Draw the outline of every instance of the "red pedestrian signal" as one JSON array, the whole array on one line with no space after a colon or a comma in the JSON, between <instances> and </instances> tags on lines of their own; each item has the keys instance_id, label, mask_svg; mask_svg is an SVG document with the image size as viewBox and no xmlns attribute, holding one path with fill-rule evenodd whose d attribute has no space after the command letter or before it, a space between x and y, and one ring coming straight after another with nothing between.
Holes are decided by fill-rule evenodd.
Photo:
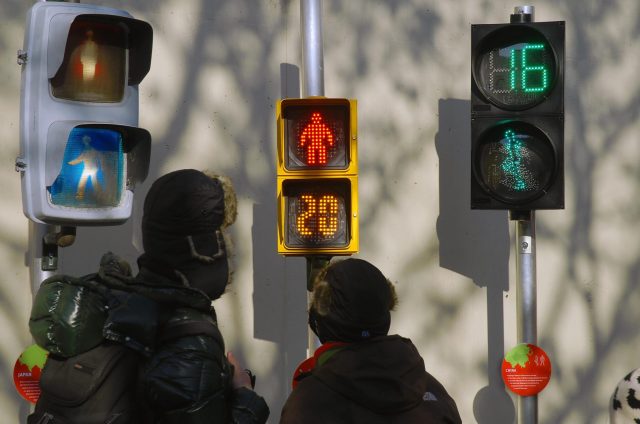
<instances>
[{"instance_id":1,"label":"red pedestrian signal","mask_svg":"<svg viewBox=\"0 0 640 424\"><path fill-rule=\"evenodd\" d=\"M278 252L284 255L347 255L357 252L358 246L357 160L356 101L345 99L310 98L306 99L284 99L277 103L278 151L277 169L278 223Z\"/></svg>"},{"instance_id":2,"label":"red pedestrian signal","mask_svg":"<svg viewBox=\"0 0 640 424\"><path fill-rule=\"evenodd\" d=\"M327 166L328 151L332 149L335 144L333 132L323 121L321 112L313 112L311 116L311 122L307 124L298 139L297 148L302 151L306 159L307 166Z\"/></svg>"}]
</instances>

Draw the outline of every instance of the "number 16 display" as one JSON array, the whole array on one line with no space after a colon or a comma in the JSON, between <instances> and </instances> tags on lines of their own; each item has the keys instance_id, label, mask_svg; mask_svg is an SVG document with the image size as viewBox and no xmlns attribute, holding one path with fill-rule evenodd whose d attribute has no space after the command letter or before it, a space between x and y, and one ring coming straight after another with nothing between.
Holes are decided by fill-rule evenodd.
<instances>
[{"instance_id":1,"label":"number 16 display","mask_svg":"<svg viewBox=\"0 0 640 424\"><path fill-rule=\"evenodd\" d=\"M349 255L358 251L357 157L356 101L346 99L307 98L282 100L277 103L277 157L278 235L278 253L285 255Z\"/></svg>"}]
</instances>

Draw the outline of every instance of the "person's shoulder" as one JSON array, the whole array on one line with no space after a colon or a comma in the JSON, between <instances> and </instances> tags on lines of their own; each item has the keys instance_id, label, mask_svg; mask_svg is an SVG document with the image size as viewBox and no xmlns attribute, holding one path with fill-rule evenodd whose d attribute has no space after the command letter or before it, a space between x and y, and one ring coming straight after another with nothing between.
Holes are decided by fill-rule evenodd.
<instances>
[{"instance_id":1,"label":"person's shoulder","mask_svg":"<svg viewBox=\"0 0 640 424\"><path fill-rule=\"evenodd\" d=\"M331 418L327 414L333 415L339 408L340 400L334 392L312 375L310 375L299 382L295 389L290 394L282 410L280 424L310 424L332 422Z\"/></svg>"}]
</instances>

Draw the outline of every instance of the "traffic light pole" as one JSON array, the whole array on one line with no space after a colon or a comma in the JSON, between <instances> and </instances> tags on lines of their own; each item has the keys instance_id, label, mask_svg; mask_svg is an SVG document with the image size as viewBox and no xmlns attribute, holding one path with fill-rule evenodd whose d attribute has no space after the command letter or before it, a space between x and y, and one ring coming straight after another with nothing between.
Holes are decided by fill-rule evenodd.
<instances>
[{"instance_id":1,"label":"traffic light pole","mask_svg":"<svg viewBox=\"0 0 640 424\"><path fill-rule=\"evenodd\" d=\"M302 97L319 96L324 96L324 80L322 22L322 0L301 0L300 6L302 37L302 57L303 63L302 70L303 78Z\"/></svg>"},{"instance_id":2,"label":"traffic light pole","mask_svg":"<svg viewBox=\"0 0 640 424\"><path fill-rule=\"evenodd\" d=\"M535 211L530 211L510 211L511 219L516 221L516 248L517 252L516 261L516 303L517 325L517 343L526 343L537 345L537 296L536 273L535 218ZM517 424L538 424L538 395L517 397ZM525 22L534 22L535 13L534 6L516 6L511 16L510 23Z\"/></svg>"},{"instance_id":3,"label":"traffic light pole","mask_svg":"<svg viewBox=\"0 0 640 424\"><path fill-rule=\"evenodd\" d=\"M516 261L516 303L517 325L517 338L518 344L522 343L537 344L537 305L535 229L535 211L511 211L511 219L516 221L516 248L517 252ZM517 403L518 424L538 424L538 398L536 394L532 396L518 396Z\"/></svg>"},{"instance_id":4,"label":"traffic light pole","mask_svg":"<svg viewBox=\"0 0 640 424\"><path fill-rule=\"evenodd\" d=\"M322 0L301 0L300 7L302 42L302 72L303 76L302 97L319 96L324 96L324 80L322 22ZM307 256L307 300L308 310L311 305L313 282L319 270L330 260L325 257ZM317 339L312 330L308 327L308 344L307 351L308 357L312 356L318 344Z\"/></svg>"},{"instance_id":5,"label":"traffic light pole","mask_svg":"<svg viewBox=\"0 0 640 424\"><path fill-rule=\"evenodd\" d=\"M517 342L537 345L537 295L536 270L535 221L535 210L527 211L510 211L510 218L516 221L516 303L517 325ZM517 424L538 424L538 395L517 397ZM510 23L525 22L533 22L535 15L534 6L516 6L511 16Z\"/></svg>"}]
</instances>

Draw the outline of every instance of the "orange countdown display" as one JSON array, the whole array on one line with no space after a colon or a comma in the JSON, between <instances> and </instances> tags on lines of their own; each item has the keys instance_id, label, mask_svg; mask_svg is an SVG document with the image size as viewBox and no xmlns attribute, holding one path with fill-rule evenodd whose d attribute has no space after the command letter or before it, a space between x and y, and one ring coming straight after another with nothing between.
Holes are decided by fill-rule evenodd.
<instances>
[{"instance_id":1,"label":"orange countdown display","mask_svg":"<svg viewBox=\"0 0 640 424\"><path fill-rule=\"evenodd\" d=\"M304 236L330 237L336 233L338 229L338 211L339 199L336 195L326 194L318 196L310 194L305 194L300 197L300 209L295 213L296 217L297 232Z\"/></svg>"},{"instance_id":2,"label":"orange countdown display","mask_svg":"<svg viewBox=\"0 0 640 424\"><path fill-rule=\"evenodd\" d=\"M278 252L284 255L347 255L357 252L358 245L357 208L357 158L356 105L355 100L318 98L286 99L277 103L278 151L277 169L278 221Z\"/></svg>"}]
</instances>

